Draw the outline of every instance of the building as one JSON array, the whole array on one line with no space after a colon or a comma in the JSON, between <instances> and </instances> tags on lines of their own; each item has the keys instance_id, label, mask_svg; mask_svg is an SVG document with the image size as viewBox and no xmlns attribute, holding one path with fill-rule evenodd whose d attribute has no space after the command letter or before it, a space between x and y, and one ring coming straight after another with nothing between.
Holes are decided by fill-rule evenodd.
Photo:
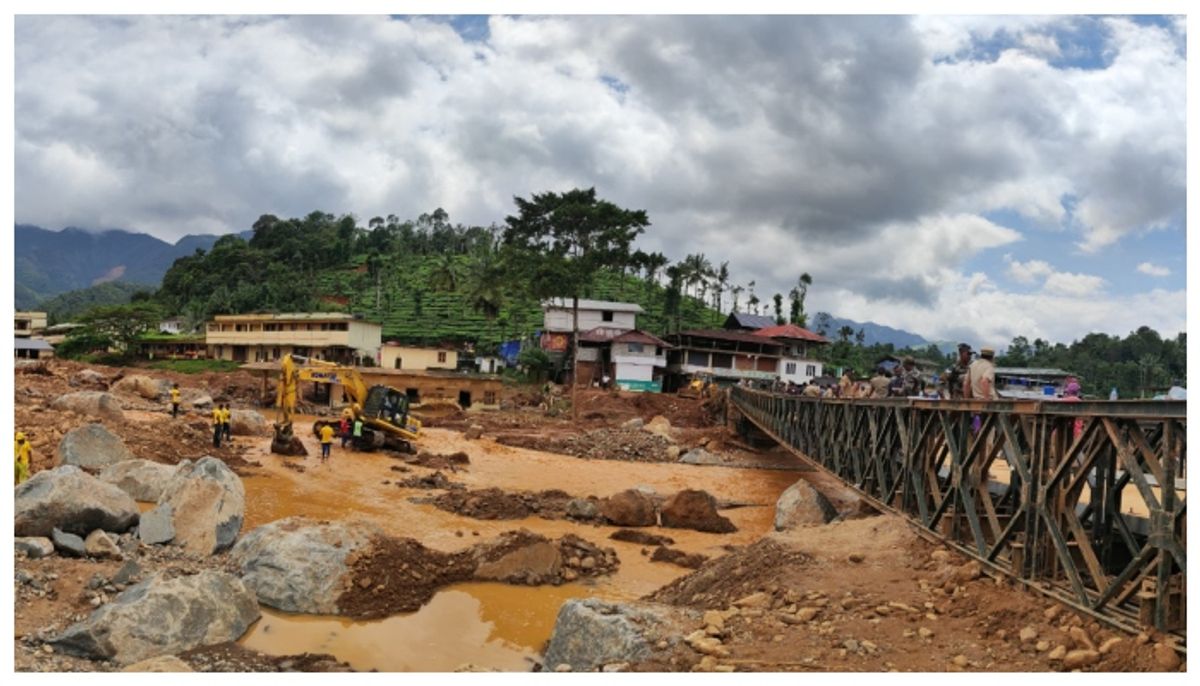
<instances>
[{"instance_id":1,"label":"building","mask_svg":"<svg viewBox=\"0 0 1200 686\"><path fill-rule=\"evenodd\" d=\"M458 351L446 348L432 348L408 346L390 342L381 347L379 365L384 368L397 370L420 371L436 369L453 370L457 368L458 362Z\"/></svg>"},{"instance_id":2,"label":"building","mask_svg":"<svg viewBox=\"0 0 1200 686\"><path fill-rule=\"evenodd\" d=\"M450 403L456 404L465 409L475 406L494 409L498 408L504 382L499 377L492 375L473 375L437 370L421 371L399 370L376 367L357 367L357 371L368 388L377 385L389 386L405 393L412 405ZM340 384L331 382L303 382L299 391L305 402L328 406L333 412L349 404L349 400ZM262 392L264 396L270 395L278 382L279 362L268 361L245 364L239 368L262 375Z\"/></svg>"},{"instance_id":3,"label":"building","mask_svg":"<svg viewBox=\"0 0 1200 686\"><path fill-rule=\"evenodd\" d=\"M14 355L15 359L25 359L32 360L49 358L54 356L54 349L52 345L46 341L40 338L18 337L15 340Z\"/></svg>"},{"instance_id":4,"label":"building","mask_svg":"<svg viewBox=\"0 0 1200 686\"><path fill-rule=\"evenodd\" d=\"M183 322L182 318L176 317L172 317L161 321L159 325L159 332L165 334L173 334L177 335L183 333Z\"/></svg>"},{"instance_id":5,"label":"building","mask_svg":"<svg viewBox=\"0 0 1200 686\"><path fill-rule=\"evenodd\" d=\"M149 359L203 359L207 357L207 348L205 336L201 334L177 335L159 333L145 335L140 338L135 345L138 356Z\"/></svg>"},{"instance_id":6,"label":"building","mask_svg":"<svg viewBox=\"0 0 1200 686\"><path fill-rule=\"evenodd\" d=\"M667 342L674 347L668 351L664 391L675 391L697 374L709 374L718 382L730 383L742 380L775 381L784 347L779 341L738 330L688 330L667 336Z\"/></svg>"},{"instance_id":7,"label":"building","mask_svg":"<svg viewBox=\"0 0 1200 686\"><path fill-rule=\"evenodd\" d=\"M776 326L777 324L776 320L770 316L735 312L731 312L727 318L723 326L724 330L740 330L750 332L754 332L760 329Z\"/></svg>"},{"instance_id":8,"label":"building","mask_svg":"<svg viewBox=\"0 0 1200 686\"><path fill-rule=\"evenodd\" d=\"M346 364L367 360L378 361L382 337L381 324L366 321L347 313L292 313L288 314L261 314L219 315L206 325L205 340L208 357L239 362L255 362L279 360L287 353Z\"/></svg>"},{"instance_id":9,"label":"building","mask_svg":"<svg viewBox=\"0 0 1200 686\"><path fill-rule=\"evenodd\" d=\"M28 337L42 332L47 326L47 312L23 311L16 311L14 318L14 334L19 337Z\"/></svg>"},{"instance_id":10,"label":"building","mask_svg":"<svg viewBox=\"0 0 1200 686\"><path fill-rule=\"evenodd\" d=\"M57 345L63 342L72 331L81 327L81 324L69 323L64 323L51 326L45 328L41 337L52 345Z\"/></svg>"},{"instance_id":11,"label":"building","mask_svg":"<svg viewBox=\"0 0 1200 686\"><path fill-rule=\"evenodd\" d=\"M1072 378L1079 379L1077 375L1060 369L1048 368L995 367L995 381L997 393L1004 399L1031 399L1036 400L1060 397L1067 382Z\"/></svg>"},{"instance_id":12,"label":"building","mask_svg":"<svg viewBox=\"0 0 1200 686\"><path fill-rule=\"evenodd\" d=\"M484 356L476 356L474 359L475 368L481 373L486 374L497 374L507 366L505 358L500 356L494 356L486 355Z\"/></svg>"},{"instance_id":13,"label":"building","mask_svg":"<svg viewBox=\"0 0 1200 686\"><path fill-rule=\"evenodd\" d=\"M578 330L582 332L601 327L631 330L636 328L636 315L644 311L642 307L634 303L627 303L580 299L578 303ZM556 298L543 303L544 320L543 331L551 333L569 334L574 331L572 302L571 298Z\"/></svg>"},{"instance_id":14,"label":"building","mask_svg":"<svg viewBox=\"0 0 1200 686\"><path fill-rule=\"evenodd\" d=\"M625 330L609 327L597 327L580 334L578 377L585 386L600 383L607 376L610 382L623 390L660 392L662 388L662 378L666 363L665 351L672 346L666 342L641 330Z\"/></svg>"},{"instance_id":15,"label":"building","mask_svg":"<svg viewBox=\"0 0 1200 686\"><path fill-rule=\"evenodd\" d=\"M755 335L774 339L782 344L782 355L779 363L778 376L781 381L799 384L808 383L823 374L823 363L817 359L816 352L821 346L830 344L829 340L818 334L793 324L785 324L767 327L755 331Z\"/></svg>"}]
</instances>

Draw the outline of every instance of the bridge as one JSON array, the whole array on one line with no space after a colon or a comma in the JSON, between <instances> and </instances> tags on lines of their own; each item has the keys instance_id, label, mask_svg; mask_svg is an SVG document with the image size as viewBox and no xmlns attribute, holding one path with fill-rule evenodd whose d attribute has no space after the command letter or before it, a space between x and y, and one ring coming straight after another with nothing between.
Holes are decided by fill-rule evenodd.
<instances>
[{"instance_id":1,"label":"bridge","mask_svg":"<svg viewBox=\"0 0 1200 686\"><path fill-rule=\"evenodd\" d=\"M892 399L816 399L735 387L729 394L741 432L759 430L800 457L840 478L880 509L906 517L926 537L935 538L984 564L989 570L1081 610L1114 627L1132 632L1153 628L1186 639L1186 403L1182 401L1043 402Z\"/></svg>"}]
</instances>

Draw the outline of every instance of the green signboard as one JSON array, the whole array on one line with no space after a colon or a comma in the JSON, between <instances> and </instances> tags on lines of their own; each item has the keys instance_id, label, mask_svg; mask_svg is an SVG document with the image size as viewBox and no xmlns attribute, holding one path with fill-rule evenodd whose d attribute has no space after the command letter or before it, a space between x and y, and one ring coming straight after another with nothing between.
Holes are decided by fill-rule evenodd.
<instances>
[{"instance_id":1,"label":"green signboard","mask_svg":"<svg viewBox=\"0 0 1200 686\"><path fill-rule=\"evenodd\" d=\"M616 383L618 387L622 390L640 392L661 392L661 381L625 380L618 379Z\"/></svg>"}]
</instances>

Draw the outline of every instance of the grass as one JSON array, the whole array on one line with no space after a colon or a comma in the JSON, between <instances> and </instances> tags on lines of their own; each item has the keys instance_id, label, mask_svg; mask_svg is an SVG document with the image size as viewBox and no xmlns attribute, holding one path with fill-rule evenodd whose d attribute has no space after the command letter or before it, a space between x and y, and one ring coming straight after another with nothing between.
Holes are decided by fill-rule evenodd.
<instances>
[{"instance_id":1,"label":"grass","mask_svg":"<svg viewBox=\"0 0 1200 686\"><path fill-rule=\"evenodd\" d=\"M241 363L225 360L201 359L183 359L179 360L159 360L143 365L152 369L190 374L210 372L229 372L236 371Z\"/></svg>"}]
</instances>

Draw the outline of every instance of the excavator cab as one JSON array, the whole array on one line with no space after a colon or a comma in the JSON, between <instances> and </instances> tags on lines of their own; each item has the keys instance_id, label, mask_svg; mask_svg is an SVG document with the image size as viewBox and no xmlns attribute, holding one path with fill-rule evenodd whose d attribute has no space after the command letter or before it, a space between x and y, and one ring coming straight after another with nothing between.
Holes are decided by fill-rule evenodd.
<instances>
[{"instance_id":1,"label":"excavator cab","mask_svg":"<svg viewBox=\"0 0 1200 686\"><path fill-rule=\"evenodd\" d=\"M363 405L363 414L370 417L386 421L399 428L411 431L414 430L409 427L409 400L406 394L401 392L394 388L381 385L377 385L370 388L367 395L366 401Z\"/></svg>"}]
</instances>

